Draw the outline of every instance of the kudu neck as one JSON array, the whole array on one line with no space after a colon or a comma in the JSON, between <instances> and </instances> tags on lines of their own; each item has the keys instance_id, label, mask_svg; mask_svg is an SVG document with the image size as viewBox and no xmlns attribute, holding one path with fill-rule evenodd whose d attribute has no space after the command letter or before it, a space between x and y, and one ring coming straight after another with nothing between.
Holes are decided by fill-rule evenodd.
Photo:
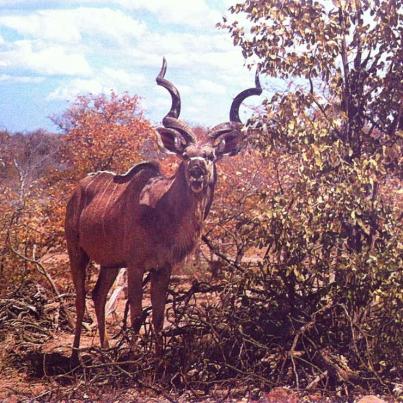
<instances>
[{"instance_id":1,"label":"kudu neck","mask_svg":"<svg viewBox=\"0 0 403 403\"><path fill-rule=\"evenodd\" d=\"M206 205L206 201L207 195L206 190L196 194L191 190L187 182L185 170L186 170L185 164L182 161L174 177L174 181L168 195L168 202L171 208L171 212L178 216L178 218L183 217L184 213L188 213L198 219L203 220L204 213L204 209Z\"/></svg>"}]
</instances>

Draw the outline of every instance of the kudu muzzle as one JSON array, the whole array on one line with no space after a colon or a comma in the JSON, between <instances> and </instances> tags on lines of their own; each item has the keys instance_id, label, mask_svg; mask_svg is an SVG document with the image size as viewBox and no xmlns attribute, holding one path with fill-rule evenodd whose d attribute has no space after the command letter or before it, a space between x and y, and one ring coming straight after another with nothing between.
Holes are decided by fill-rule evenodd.
<instances>
[{"instance_id":1,"label":"kudu muzzle","mask_svg":"<svg viewBox=\"0 0 403 403\"><path fill-rule=\"evenodd\" d=\"M195 193L201 192L208 184L210 180L210 175L206 159L199 157L194 157L189 160L187 168L187 179L189 183L191 190Z\"/></svg>"}]
</instances>

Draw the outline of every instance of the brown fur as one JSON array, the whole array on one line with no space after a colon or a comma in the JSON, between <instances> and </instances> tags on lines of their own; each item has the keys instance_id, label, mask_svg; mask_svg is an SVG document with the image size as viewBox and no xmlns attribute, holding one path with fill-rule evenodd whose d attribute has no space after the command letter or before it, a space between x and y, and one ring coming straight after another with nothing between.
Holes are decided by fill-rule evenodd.
<instances>
[{"instance_id":1,"label":"brown fur","mask_svg":"<svg viewBox=\"0 0 403 403\"><path fill-rule=\"evenodd\" d=\"M193 249L202 229L202 224L212 200L215 181L207 186L203 192L195 194L190 190L186 180L184 162L180 165L175 176L171 178L163 178L156 163L143 163L133 167L126 175L117 175L105 171L92 174L82 180L70 199L67 207L65 228L73 278L77 292L77 320L74 347L78 349L85 301L85 275L86 267L90 259L101 265L101 272L93 294L99 327L101 345L107 346L105 327L104 308L107 294L120 268L127 267L129 284L128 289L132 323L135 327L141 310L141 288L138 284L145 271L153 269L152 286L155 291L153 297L153 322L157 332L162 326L166 291L172 266L183 260L186 255ZM77 353L73 351L73 356L77 359Z\"/></svg>"}]
</instances>

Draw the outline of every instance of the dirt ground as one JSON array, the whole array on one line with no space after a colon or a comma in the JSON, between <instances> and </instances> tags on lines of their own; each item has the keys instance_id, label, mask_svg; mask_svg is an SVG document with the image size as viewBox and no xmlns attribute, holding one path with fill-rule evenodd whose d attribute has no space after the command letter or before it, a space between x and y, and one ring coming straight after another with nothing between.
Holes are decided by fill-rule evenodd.
<instances>
[{"instance_id":1,"label":"dirt ground","mask_svg":"<svg viewBox=\"0 0 403 403\"><path fill-rule=\"evenodd\" d=\"M68 384L63 379L64 374L69 372L71 349L74 336L73 331L65 329L51 332L51 337L42 344L30 346L24 343L24 351L15 348L16 343L12 336L0 342L0 402L31 401L55 401L54 396L74 396L74 388L80 389L80 385ZM87 395L81 392L81 400L98 401L170 401L169 395L165 399L149 388L130 387L118 389L104 385L101 390L89 390ZM126 279L123 272L118 278L110 293L110 298L106 307L107 329L112 348L115 342L114 337L120 332L126 305L126 297L125 290ZM93 348L99 348L99 340L93 303L89 291L86 302L87 312L84 320L85 324L82 334L80 347L85 355L85 350ZM146 285L143 300L143 307L150 306L149 286ZM90 291L96 276L92 276L88 286ZM190 283L184 280L183 287L190 287ZM177 275L172 281L178 281Z\"/></svg>"},{"instance_id":2,"label":"dirt ground","mask_svg":"<svg viewBox=\"0 0 403 403\"><path fill-rule=\"evenodd\" d=\"M174 401L183 402L194 401L213 402L217 401L240 402L246 402L251 401L269 403L274 402L317 402L347 401L336 397L325 397L318 393L304 393L278 387L266 393L260 392L246 396L239 395L236 399L225 399L226 391L222 391L223 399L216 399L205 397L196 399L192 393L186 393L181 396L171 396L150 385L133 384L125 386L108 384L87 387L87 382L84 375L72 377L65 376L70 372L69 360L73 338L73 331L62 327L52 332L49 337L42 343L34 345L24 344L22 350L11 336L7 336L0 344L0 402L38 401L89 401L112 402L164 402ZM121 328L126 305L125 292L126 277L122 273L111 292L111 302L107 307L107 328L113 345L113 336L117 334ZM85 350L100 346L97 330L94 309L91 298L87 296L87 304L86 325L81 338L81 348ZM364 403L378 403L394 400L372 396L366 396L363 390L361 401L357 398L349 400ZM191 285L191 278L176 274L173 280L177 287L188 289ZM143 307L150 305L149 289L145 289Z\"/></svg>"}]
</instances>

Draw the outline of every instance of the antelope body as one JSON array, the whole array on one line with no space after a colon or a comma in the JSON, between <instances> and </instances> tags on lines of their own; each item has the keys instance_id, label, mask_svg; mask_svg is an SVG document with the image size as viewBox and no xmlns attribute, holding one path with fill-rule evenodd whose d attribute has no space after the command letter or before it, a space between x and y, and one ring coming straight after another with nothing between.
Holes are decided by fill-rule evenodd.
<instances>
[{"instance_id":1,"label":"antelope body","mask_svg":"<svg viewBox=\"0 0 403 403\"><path fill-rule=\"evenodd\" d=\"M230 122L221 124L212 129L209 135L211 140L209 144L198 144L192 131L187 125L178 119L180 112L180 98L177 89L165 79L166 59L156 82L169 91L172 98L171 110L162 121L164 126L157 129L160 143L167 150L178 155L182 161L173 177L167 178L161 174L157 162L144 162L134 166L128 173L121 175L103 171L92 174L82 180L69 201L66 213L65 230L72 276L76 292L76 306L77 316L72 358L73 362L77 362L81 331L85 307L85 290L86 267L91 259L100 265L100 273L93 292L93 298L97 317L101 346L108 347L105 329L105 306L108 293L120 269L126 266L128 281L128 297L132 327L139 331L142 306L142 281L144 272L151 270L151 299L153 311L153 327L157 336L162 330L166 295L172 267L184 259L191 251L200 235L203 222L209 211L213 198L216 179L215 161L224 155L233 155L238 152L241 124L238 113L239 106L246 97L261 93L260 83L256 74L256 87L242 92L235 98L231 107ZM157 351L162 349L157 337Z\"/></svg>"}]
</instances>

